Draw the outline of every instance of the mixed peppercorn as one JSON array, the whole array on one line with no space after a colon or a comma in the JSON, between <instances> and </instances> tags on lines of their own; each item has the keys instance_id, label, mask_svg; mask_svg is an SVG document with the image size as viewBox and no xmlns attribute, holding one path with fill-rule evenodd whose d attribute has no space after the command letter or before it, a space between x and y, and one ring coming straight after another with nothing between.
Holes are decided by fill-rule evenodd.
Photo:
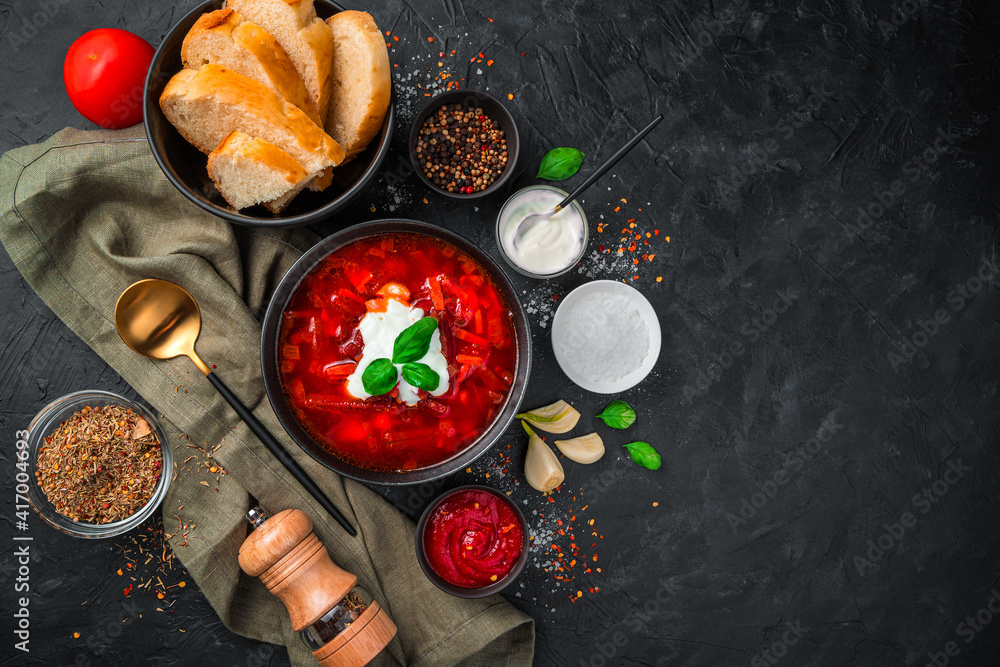
<instances>
[{"instance_id":1,"label":"mixed peppercorn","mask_svg":"<svg viewBox=\"0 0 1000 667\"><path fill-rule=\"evenodd\" d=\"M128 408L111 405L103 407L85 407L60 424L39 450L35 475L37 483L57 512L75 521L102 524L123 520L143 507L153 495L162 473L162 453L159 440L145 419Z\"/></svg>"},{"instance_id":2,"label":"mixed peppercorn","mask_svg":"<svg viewBox=\"0 0 1000 667\"><path fill-rule=\"evenodd\" d=\"M508 156L505 135L499 123L489 118L481 108L466 107L460 104L445 104L423 122L416 144L416 153L421 170L432 183L448 192L470 194L486 189L498 178L506 167Z\"/></svg>"}]
</instances>

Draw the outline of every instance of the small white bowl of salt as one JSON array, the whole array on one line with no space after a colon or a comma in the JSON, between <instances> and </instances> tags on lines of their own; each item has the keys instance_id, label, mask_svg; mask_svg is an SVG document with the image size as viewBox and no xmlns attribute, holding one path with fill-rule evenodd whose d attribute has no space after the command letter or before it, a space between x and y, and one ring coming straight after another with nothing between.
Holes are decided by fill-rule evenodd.
<instances>
[{"instance_id":1,"label":"small white bowl of salt","mask_svg":"<svg viewBox=\"0 0 1000 667\"><path fill-rule=\"evenodd\" d=\"M552 328L552 343L557 362L568 378L585 390L605 394L621 392L638 384L651 372L658 358L661 345L661 331L656 313L649 301L637 290L623 283L609 280L598 280L581 285L563 299L554 316Z\"/></svg>"}]
</instances>

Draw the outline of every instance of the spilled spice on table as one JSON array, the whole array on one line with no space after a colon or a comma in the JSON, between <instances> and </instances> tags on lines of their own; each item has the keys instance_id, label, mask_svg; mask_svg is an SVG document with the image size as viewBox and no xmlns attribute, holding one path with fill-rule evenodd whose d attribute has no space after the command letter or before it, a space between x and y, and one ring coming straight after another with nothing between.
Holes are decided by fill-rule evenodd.
<instances>
[{"instance_id":1,"label":"spilled spice on table","mask_svg":"<svg viewBox=\"0 0 1000 667\"><path fill-rule=\"evenodd\" d=\"M122 590L126 598L139 593L155 595L158 600L163 601L161 607L157 607L157 611L163 611L176 603L169 590L186 587L186 579L189 575L179 563L170 545L161 520L158 516L146 524L136 535L114 545L123 562L116 573L125 580Z\"/></svg>"}]
</instances>

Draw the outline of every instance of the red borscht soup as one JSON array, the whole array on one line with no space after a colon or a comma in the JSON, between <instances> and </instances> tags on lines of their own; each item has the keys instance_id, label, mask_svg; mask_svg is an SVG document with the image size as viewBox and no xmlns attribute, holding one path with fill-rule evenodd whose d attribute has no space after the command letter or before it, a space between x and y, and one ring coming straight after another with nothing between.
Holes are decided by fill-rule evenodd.
<instances>
[{"instance_id":1,"label":"red borscht soup","mask_svg":"<svg viewBox=\"0 0 1000 667\"><path fill-rule=\"evenodd\" d=\"M329 254L301 281L283 313L279 335L278 360L283 395L296 418L317 442L345 461L372 470L403 471L430 467L461 453L485 431L500 412L510 392L516 365L516 343L511 313L493 279L474 259L446 241L416 233L385 233L357 240ZM438 321L429 349L417 365L426 371L436 367L437 384L426 385L426 374L408 375L404 364L391 364L400 329L427 317ZM393 388L392 380L368 377L373 356L384 357L382 371L401 378ZM412 379L426 391L403 381ZM367 342L362 335L362 327L371 336Z\"/></svg>"}]
</instances>

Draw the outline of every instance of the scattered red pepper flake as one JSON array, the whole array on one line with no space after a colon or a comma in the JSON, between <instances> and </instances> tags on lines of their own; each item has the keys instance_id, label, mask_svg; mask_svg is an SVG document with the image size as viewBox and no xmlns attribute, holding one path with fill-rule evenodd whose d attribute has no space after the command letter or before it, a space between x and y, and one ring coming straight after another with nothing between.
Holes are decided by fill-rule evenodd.
<instances>
[{"instance_id":1,"label":"scattered red pepper flake","mask_svg":"<svg viewBox=\"0 0 1000 667\"><path fill-rule=\"evenodd\" d=\"M428 37L427 40L429 43L433 43L435 40L435 38L433 37Z\"/></svg>"}]
</instances>

